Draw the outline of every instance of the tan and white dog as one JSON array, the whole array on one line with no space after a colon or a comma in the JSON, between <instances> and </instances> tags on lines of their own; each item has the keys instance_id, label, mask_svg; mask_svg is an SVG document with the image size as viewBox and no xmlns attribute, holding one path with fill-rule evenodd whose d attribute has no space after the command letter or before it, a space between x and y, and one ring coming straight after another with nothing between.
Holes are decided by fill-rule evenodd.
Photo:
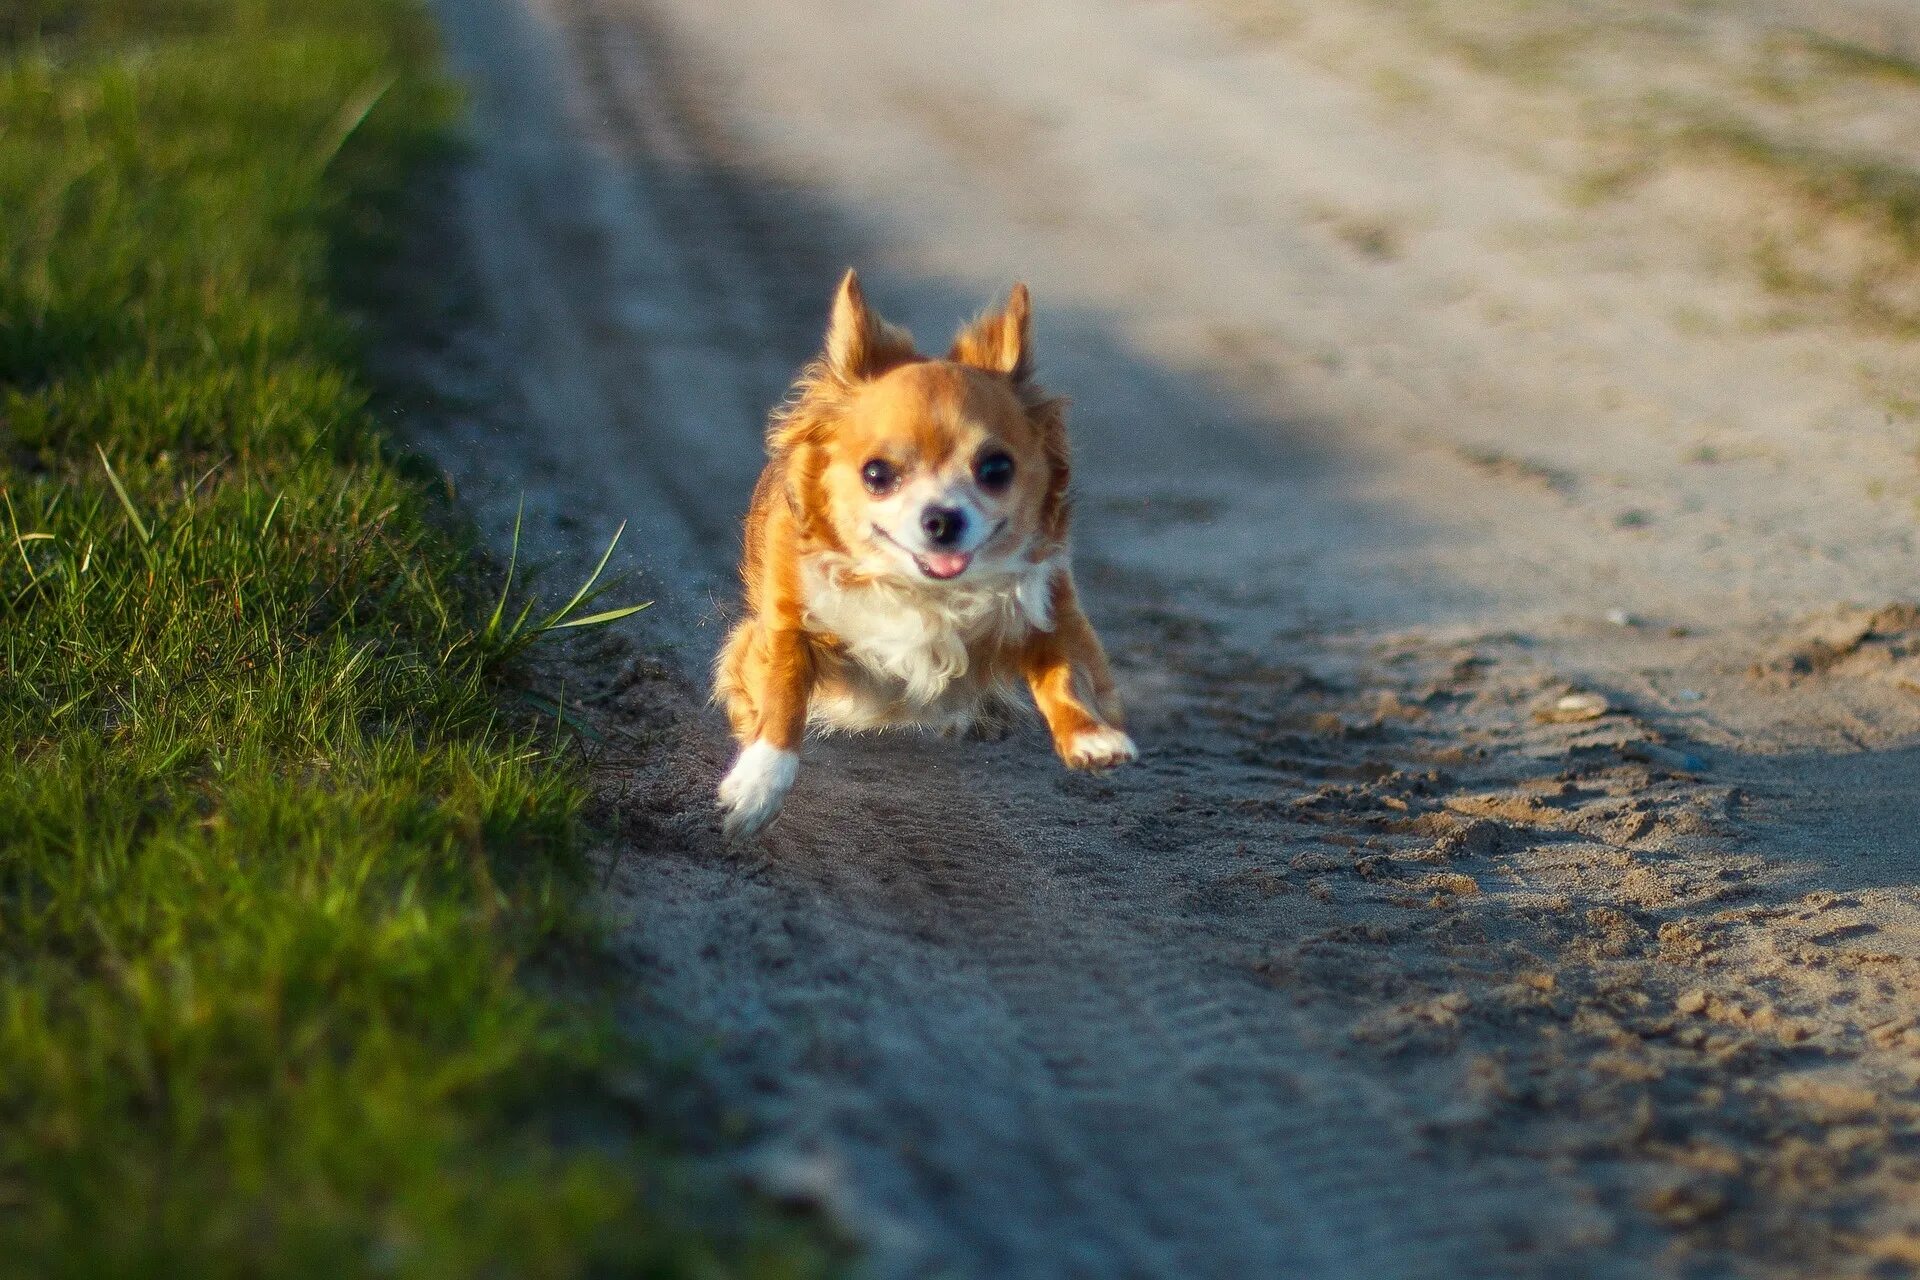
<instances>
[{"instance_id":1,"label":"tan and white dog","mask_svg":"<svg viewBox=\"0 0 1920 1280\"><path fill-rule=\"evenodd\" d=\"M768 426L768 458L746 518L742 570L747 616L729 635L716 665L715 697L725 707L741 751L718 791L728 835L750 836L776 817L797 773L799 745L806 727L855 730L902 726L962 730L1000 714L1015 683L1026 683L1067 766L1101 770L1136 759L1102 646L1079 606L1069 563L1069 463L1063 404L1033 382L1028 292L1016 284L1005 306L963 329L944 360L920 355L909 335L872 313L851 270L836 295L822 355L807 366Z\"/></svg>"}]
</instances>

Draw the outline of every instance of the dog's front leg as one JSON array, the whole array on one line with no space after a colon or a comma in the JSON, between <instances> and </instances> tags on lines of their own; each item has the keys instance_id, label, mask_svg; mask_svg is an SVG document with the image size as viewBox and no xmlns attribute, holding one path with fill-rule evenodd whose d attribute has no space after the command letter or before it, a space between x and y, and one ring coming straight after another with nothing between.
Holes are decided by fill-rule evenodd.
<instances>
[{"instance_id":1,"label":"dog's front leg","mask_svg":"<svg viewBox=\"0 0 1920 1280\"><path fill-rule=\"evenodd\" d=\"M752 737L744 742L734 765L718 787L718 799L724 814L723 829L729 839L745 839L760 831L777 816L797 775L799 743L804 732L814 676L813 654L803 632L784 629L767 631L758 670L751 674L757 686L752 694L758 722Z\"/></svg>"},{"instance_id":2,"label":"dog's front leg","mask_svg":"<svg viewBox=\"0 0 1920 1280\"><path fill-rule=\"evenodd\" d=\"M1068 582L1056 587L1054 631L1033 633L1022 659L1022 668L1036 704L1048 726L1058 754L1071 769L1103 770L1136 760L1138 749L1125 731L1119 701L1100 642L1080 609Z\"/></svg>"}]
</instances>

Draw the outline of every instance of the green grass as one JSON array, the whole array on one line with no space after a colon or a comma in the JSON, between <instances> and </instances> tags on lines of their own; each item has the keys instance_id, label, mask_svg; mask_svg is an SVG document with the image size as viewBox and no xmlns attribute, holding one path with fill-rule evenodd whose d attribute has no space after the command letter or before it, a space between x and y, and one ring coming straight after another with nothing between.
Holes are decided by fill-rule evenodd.
<instances>
[{"instance_id":1,"label":"green grass","mask_svg":"<svg viewBox=\"0 0 1920 1280\"><path fill-rule=\"evenodd\" d=\"M1884 159L1841 151L1818 143L1783 139L1743 121L1681 108L1675 110L1666 142L1673 152L1741 168L1775 187L1774 208L1796 211L1799 227L1791 236L1773 232L1759 237L1752 257L1762 285L1779 295L1837 303L1849 322L1906 337L1920 332L1920 170ZM1841 254L1825 237L1838 233L1850 234L1854 242Z\"/></svg>"},{"instance_id":2,"label":"green grass","mask_svg":"<svg viewBox=\"0 0 1920 1280\"><path fill-rule=\"evenodd\" d=\"M1854 217L1875 226L1910 256L1920 257L1920 171L1877 158L1849 154L1826 147L1782 141L1747 123L1701 117L1685 124L1676 135L1679 143L1788 179L1805 198L1833 215Z\"/></svg>"},{"instance_id":3,"label":"green grass","mask_svg":"<svg viewBox=\"0 0 1920 1280\"><path fill-rule=\"evenodd\" d=\"M1920 87L1920 61L1898 53L1828 36L1815 31L1788 32L1782 42L1805 49L1830 70L1905 88Z\"/></svg>"},{"instance_id":4,"label":"green grass","mask_svg":"<svg viewBox=\"0 0 1920 1280\"><path fill-rule=\"evenodd\" d=\"M456 103L433 76L430 35L418 13L387 0L25 0L0 14L0 736L0 1226L0 1271L31 1276L817 1275L836 1264L813 1236L691 1176L618 1099L637 1053L594 1008L529 975L596 971L580 906L583 778L551 736L501 713L497 678L530 636L469 572L420 485L384 459L354 367L360 331L333 300L339 278L395 244L406 175L446 152Z\"/></svg>"}]
</instances>

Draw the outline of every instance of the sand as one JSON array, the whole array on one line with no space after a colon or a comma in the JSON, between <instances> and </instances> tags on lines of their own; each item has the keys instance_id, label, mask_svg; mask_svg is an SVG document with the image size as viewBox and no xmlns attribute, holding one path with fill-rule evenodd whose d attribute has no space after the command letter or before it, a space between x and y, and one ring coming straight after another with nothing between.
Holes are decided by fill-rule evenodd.
<instances>
[{"instance_id":1,"label":"sand","mask_svg":"<svg viewBox=\"0 0 1920 1280\"><path fill-rule=\"evenodd\" d=\"M877 1274L1279 1276L1904 1274L1920 1261L1920 1028L1911 997L1920 963L1920 617L1915 614L1915 354L1893 320L1902 282L1868 225L1808 224L1791 172L1647 139L1674 84L1773 128L1819 128L1870 152L1920 111L1920 91L1895 76L1805 111L1755 81L1754 62L1806 38L1905 40L1897 8L1714 6L1566 7L1599 34L1541 37L1524 6L1402 7L1370 0L855 4L847 0L442 0L452 54L475 96L475 147L436 247L453 336L398 347L435 400L409 429L501 540L524 500L530 548L576 574L624 519L623 565L657 608L558 659L549 678L592 732L606 896L635 1027L692 1060L741 1140L714 1156L776 1194L820 1203L866 1243ZM813 346L834 279L856 262L877 305L936 345L1017 276L1034 287L1042 377L1074 399L1080 581L1130 704L1143 763L1101 779L1066 774L1033 724L997 743L897 736L811 746L790 811L759 844L723 845L709 798L729 751L702 676L733 609L732 563L765 413ZM1763 268L1767 234L1787 263L1876 270L1873 291Z\"/></svg>"}]
</instances>

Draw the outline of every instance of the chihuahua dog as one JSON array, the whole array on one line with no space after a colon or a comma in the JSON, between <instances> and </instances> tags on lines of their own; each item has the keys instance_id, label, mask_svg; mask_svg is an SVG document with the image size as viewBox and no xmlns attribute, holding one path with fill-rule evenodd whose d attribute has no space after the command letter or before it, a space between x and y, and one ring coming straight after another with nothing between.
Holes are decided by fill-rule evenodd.
<instances>
[{"instance_id":1,"label":"chihuahua dog","mask_svg":"<svg viewBox=\"0 0 1920 1280\"><path fill-rule=\"evenodd\" d=\"M717 792L729 837L751 836L776 817L796 776L803 731L918 726L955 732L1001 721L1017 681L1027 685L1063 761L1072 768L1101 771L1136 759L1105 655L1078 602L1069 562L1069 460L1063 403L1033 381L1028 292L1016 284L1005 305L962 329L944 360L918 354L910 335L871 312L851 270L835 296L823 349L772 415L767 435L768 458L746 518L742 566L746 616L730 634L716 663L715 696L729 716L741 752Z\"/></svg>"}]
</instances>

